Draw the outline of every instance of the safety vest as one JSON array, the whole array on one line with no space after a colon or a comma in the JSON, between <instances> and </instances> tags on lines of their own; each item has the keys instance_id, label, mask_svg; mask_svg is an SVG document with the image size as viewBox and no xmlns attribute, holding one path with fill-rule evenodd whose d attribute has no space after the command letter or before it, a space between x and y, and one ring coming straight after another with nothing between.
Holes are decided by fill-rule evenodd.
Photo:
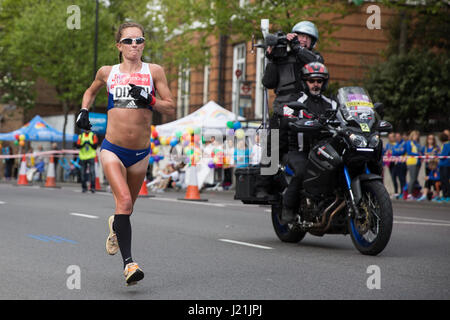
<instances>
[{"instance_id":1,"label":"safety vest","mask_svg":"<svg viewBox=\"0 0 450 320\"><path fill-rule=\"evenodd\" d=\"M95 158L96 154L96 150L91 146L94 142L94 136L93 132L88 132L90 133L86 136L85 132L80 135L80 145L82 146L79 152L79 156L80 160L85 160ZM87 140L90 144L83 145Z\"/></svg>"}]
</instances>

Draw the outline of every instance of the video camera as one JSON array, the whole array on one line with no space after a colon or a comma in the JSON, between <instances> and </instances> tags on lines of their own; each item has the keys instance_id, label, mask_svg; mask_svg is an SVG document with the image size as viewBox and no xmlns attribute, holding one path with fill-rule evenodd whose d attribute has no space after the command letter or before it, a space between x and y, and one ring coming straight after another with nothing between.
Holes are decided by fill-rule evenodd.
<instances>
[{"instance_id":1,"label":"video camera","mask_svg":"<svg viewBox=\"0 0 450 320\"><path fill-rule=\"evenodd\" d=\"M272 34L267 34L266 38L265 39L265 44L266 48L270 46L270 47L274 48L272 50L272 56L275 58L283 58L287 56L289 49L288 50L289 41L288 41L285 33L281 31L276 32L278 33Z\"/></svg>"}]
</instances>

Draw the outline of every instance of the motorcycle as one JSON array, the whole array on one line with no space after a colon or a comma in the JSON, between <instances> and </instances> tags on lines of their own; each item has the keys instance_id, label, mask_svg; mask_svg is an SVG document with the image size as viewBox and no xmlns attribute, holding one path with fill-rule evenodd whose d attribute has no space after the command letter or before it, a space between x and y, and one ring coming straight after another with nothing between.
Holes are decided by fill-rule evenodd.
<instances>
[{"instance_id":1,"label":"motorcycle","mask_svg":"<svg viewBox=\"0 0 450 320\"><path fill-rule=\"evenodd\" d=\"M337 98L338 106L336 110L330 110L324 115L311 119L301 119L289 124L290 130L301 133L305 133L313 137L313 142L309 153L304 176L303 187L299 192L300 202L294 222L285 224L281 222L282 202L282 194L290 179L288 165L280 165L276 181L282 181L275 197L263 202L259 199L243 197L237 193L234 199L239 199L246 203L270 204L273 227L278 238L284 242L296 243L301 241L307 233L316 236L323 236L327 234L350 234L353 244L359 252L365 255L376 255L383 251L390 239L393 222L393 213L391 200L381 178L381 163L382 143L379 135L392 131L392 125L381 119L382 104L378 103L373 104L367 92L362 87L345 87L338 90ZM301 102L290 102L288 106L296 110L307 109ZM237 172L238 184L239 178L246 177Z\"/></svg>"}]
</instances>

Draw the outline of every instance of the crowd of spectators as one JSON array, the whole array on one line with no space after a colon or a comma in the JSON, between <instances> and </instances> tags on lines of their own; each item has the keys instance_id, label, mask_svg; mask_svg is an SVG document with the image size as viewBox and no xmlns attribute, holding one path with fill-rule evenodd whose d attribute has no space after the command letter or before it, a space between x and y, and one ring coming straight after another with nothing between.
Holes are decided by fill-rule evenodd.
<instances>
[{"instance_id":1,"label":"crowd of spectators","mask_svg":"<svg viewBox=\"0 0 450 320\"><path fill-rule=\"evenodd\" d=\"M434 134L427 135L424 146L419 141L420 133L416 129L407 134L395 133L390 133L388 137L388 142L384 147L383 153L385 165L388 169L391 177L394 190L393 198L402 199L409 201L420 201L429 200L437 202L450 202L450 188L449 184L450 170L450 144L449 140L450 134L450 130L445 130L438 134L438 140ZM418 182L418 178L421 168L424 168L425 178L423 185Z\"/></svg>"}]
</instances>

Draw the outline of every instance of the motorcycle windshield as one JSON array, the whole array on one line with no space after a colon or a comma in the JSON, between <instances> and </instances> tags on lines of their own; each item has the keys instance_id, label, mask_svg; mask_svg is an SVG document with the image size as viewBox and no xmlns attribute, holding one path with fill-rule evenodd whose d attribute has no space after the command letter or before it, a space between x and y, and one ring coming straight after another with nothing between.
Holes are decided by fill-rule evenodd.
<instances>
[{"instance_id":1,"label":"motorcycle windshield","mask_svg":"<svg viewBox=\"0 0 450 320\"><path fill-rule=\"evenodd\" d=\"M345 87L338 90L337 98L340 108L344 117L346 121L352 122L360 127L363 132L370 132L370 130L376 121L374 106L372 102L370 97L365 89L360 87Z\"/></svg>"}]
</instances>

